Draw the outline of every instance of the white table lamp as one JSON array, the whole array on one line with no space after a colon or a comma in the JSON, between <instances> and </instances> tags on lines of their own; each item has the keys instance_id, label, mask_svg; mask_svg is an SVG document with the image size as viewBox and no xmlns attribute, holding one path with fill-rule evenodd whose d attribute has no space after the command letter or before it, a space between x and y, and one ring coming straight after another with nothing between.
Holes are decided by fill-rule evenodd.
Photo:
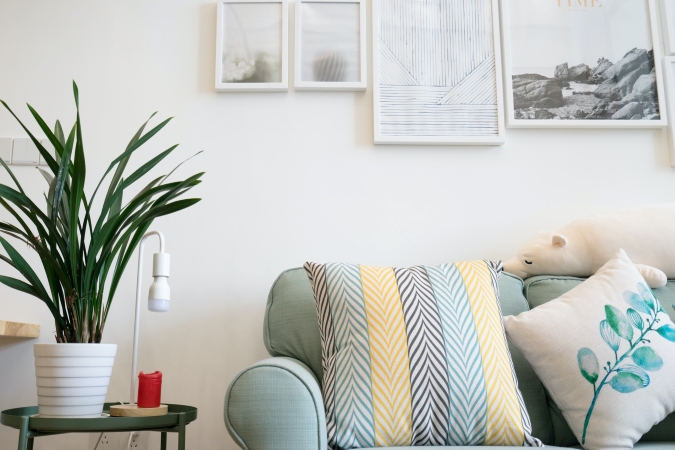
<instances>
[{"instance_id":1,"label":"white table lamp","mask_svg":"<svg viewBox=\"0 0 675 450\"><path fill-rule=\"evenodd\" d=\"M139 246L139 257L137 277L136 304L131 380L130 399L130 404L136 404L137 376L137 363L138 341L140 321L140 310L142 291L142 266L144 251L144 247L147 239L153 236L158 236L160 243L160 252L153 255L153 274L154 280L149 290L148 301L148 310L155 312L164 312L168 311L170 303L170 289L168 284L168 280L170 271L170 255L165 252L165 240L163 234L157 231L150 231L142 239Z\"/></svg>"}]
</instances>

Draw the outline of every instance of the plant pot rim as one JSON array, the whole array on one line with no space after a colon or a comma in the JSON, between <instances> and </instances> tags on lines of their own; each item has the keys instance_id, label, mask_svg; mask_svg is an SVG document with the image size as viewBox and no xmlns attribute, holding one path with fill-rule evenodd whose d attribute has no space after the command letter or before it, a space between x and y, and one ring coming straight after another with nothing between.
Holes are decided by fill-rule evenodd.
<instances>
[{"instance_id":1,"label":"plant pot rim","mask_svg":"<svg viewBox=\"0 0 675 450\"><path fill-rule=\"evenodd\" d=\"M34 346L34 357L115 357L117 349L117 344L94 344L72 343L36 343Z\"/></svg>"},{"instance_id":2,"label":"plant pot rim","mask_svg":"<svg viewBox=\"0 0 675 450\"><path fill-rule=\"evenodd\" d=\"M60 346L64 345L75 346L117 346L117 344L103 343L35 343L34 346Z\"/></svg>"}]
</instances>

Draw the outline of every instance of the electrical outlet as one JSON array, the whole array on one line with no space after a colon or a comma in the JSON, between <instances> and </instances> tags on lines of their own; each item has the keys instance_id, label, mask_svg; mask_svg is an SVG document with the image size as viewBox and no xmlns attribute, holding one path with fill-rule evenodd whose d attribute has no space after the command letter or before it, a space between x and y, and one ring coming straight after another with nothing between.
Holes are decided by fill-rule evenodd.
<instances>
[{"instance_id":1,"label":"electrical outlet","mask_svg":"<svg viewBox=\"0 0 675 450\"><path fill-rule=\"evenodd\" d=\"M101 434L100 432L90 434L89 445L88 449L105 450L119 450L121 433L116 433L104 432Z\"/></svg>"},{"instance_id":2,"label":"electrical outlet","mask_svg":"<svg viewBox=\"0 0 675 450\"><path fill-rule=\"evenodd\" d=\"M120 442L119 450L149 450L149 432L132 432L130 433L123 433Z\"/></svg>"}]
</instances>

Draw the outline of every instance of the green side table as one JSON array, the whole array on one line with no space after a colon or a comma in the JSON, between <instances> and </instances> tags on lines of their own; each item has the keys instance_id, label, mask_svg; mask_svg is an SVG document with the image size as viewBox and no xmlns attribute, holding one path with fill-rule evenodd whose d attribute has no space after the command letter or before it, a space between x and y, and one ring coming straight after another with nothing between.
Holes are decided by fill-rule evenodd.
<instances>
[{"instance_id":1,"label":"green side table","mask_svg":"<svg viewBox=\"0 0 675 450\"><path fill-rule=\"evenodd\" d=\"M20 430L18 450L33 450L33 438L68 433L124 432L141 431L152 431L161 432L161 450L166 450L167 436L168 431L178 433L178 450L185 450L185 431L187 425L197 419L197 408L191 406L168 404L168 414L162 416L144 417L113 417L103 416L99 418L44 418L37 416L39 407L35 406L4 410L0 415L0 423ZM104 407L104 413L108 413L111 405L115 405L120 403L106 403Z\"/></svg>"}]
</instances>

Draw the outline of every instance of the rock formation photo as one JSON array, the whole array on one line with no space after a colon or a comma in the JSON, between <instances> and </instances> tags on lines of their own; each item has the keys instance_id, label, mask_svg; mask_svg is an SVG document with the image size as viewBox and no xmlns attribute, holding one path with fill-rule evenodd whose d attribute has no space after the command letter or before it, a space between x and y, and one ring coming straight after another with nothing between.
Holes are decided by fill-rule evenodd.
<instances>
[{"instance_id":1,"label":"rock formation photo","mask_svg":"<svg viewBox=\"0 0 675 450\"><path fill-rule=\"evenodd\" d=\"M555 67L552 79L536 72L512 76L513 89L514 119L556 120L658 120L660 116L657 93L653 50L634 48L614 63L604 58L598 59L596 66L592 68L582 62L571 67L567 61Z\"/></svg>"}]
</instances>

